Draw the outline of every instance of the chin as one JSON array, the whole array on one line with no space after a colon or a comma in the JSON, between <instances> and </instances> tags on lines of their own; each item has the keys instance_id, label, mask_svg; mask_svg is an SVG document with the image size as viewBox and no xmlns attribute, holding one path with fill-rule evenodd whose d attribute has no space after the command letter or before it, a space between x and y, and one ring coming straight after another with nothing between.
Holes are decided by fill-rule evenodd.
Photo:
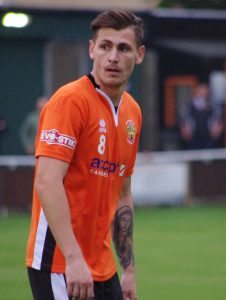
<instances>
[{"instance_id":1,"label":"chin","mask_svg":"<svg viewBox=\"0 0 226 300\"><path fill-rule=\"evenodd\" d=\"M116 87L120 87L125 84L120 81L113 80L109 80L105 82L106 87L107 86Z\"/></svg>"},{"instance_id":2,"label":"chin","mask_svg":"<svg viewBox=\"0 0 226 300\"><path fill-rule=\"evenodd\" d=\"M104 84L114 86L121 86L125 84L125 80L120 79L122 78L112 77L106 77L105 79L104 77L104 81L103 79Z\"/></svg>"}]
</instances>

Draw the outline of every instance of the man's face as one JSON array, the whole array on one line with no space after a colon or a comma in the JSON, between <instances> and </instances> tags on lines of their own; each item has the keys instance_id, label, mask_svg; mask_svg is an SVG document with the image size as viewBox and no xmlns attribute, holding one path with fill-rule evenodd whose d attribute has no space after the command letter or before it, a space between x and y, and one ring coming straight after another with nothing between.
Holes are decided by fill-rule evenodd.
<instances>
[{"instance_id":1,"label":"man's face","mask_svg":"<svg viewBox=\"0 0 226 300\"><path fill-rule=\"evenodd\" d=\"M134 31L132 27L128 27L121 30L116 30L109 28L103 28L99 30L97 36L94 40L90 41L89 50L90 57L93 61L93 74L95 79L102 89L105 87L125 87L128 80L134 68L135 64L139 64L142 62L144 55L144 46L138 47L136 43Z\"/></svg>"},{"instance_id":2,"label":"man's face","mask_svg":"<svg viewBox=\"0 0 226 300\"><path fill-rule=\"evenodd\" d=\"M130 213L122 213L119 220L120 224L120 228L123 233L127 232L125 233L127 233L131 225L131 223L132 217Z\"/></svg>"}]
</instances>

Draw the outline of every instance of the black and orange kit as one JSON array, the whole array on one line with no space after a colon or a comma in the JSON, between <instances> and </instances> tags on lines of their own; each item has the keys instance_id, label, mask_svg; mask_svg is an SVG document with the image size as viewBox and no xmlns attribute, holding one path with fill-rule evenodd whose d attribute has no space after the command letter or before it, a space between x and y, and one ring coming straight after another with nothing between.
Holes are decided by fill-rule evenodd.
<instances>
[{"instance_id":1,"label":"black and orange kit","mask_svg":"<svg viewBox=\"0 0 226 300\"><path fill-rule=\"evenodd\" d=\"M118 203L121 189L124 178L132 175L138 147L142 118L139 106L129 93L125 91L116 110L111 100L98 86L91 75L87 75L62 87L53 95L44 108L40 116L38 131L36 139L36 165L40 156L50 157L64 161L69 164L68 170L64 180L64 185L68 200L71 216L72 227L85 259L95 281L100 282L108 280L116 273L116 267L110 243L111 238L110 229ZM33 197L32 218L28 243L26 261L28 268L60 274L65 274L65 259L54 239L43 211L36 191L34 186Z\"/></svg>"}]
</instances>

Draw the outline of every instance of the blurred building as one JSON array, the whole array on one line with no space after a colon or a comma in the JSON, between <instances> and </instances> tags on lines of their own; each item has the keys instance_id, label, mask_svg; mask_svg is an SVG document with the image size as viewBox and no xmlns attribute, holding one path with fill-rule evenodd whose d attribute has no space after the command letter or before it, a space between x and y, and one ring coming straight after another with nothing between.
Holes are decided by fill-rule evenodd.
<instances>
[{"instance_id":1,"label":"blurred building","mask_svg":"<svg viewBox=\"0 0 226 300\"><path fill-rule=\"evenodd\" d=\"M179 7L175 9L157 9L158 0L116 0L111 3L99 0L94 1L90 0L38 0L0 0L0 114L7 123L7 133L2 136L1 143L2 154L8 154L0 157L0 208L18 206L29 207L31 198L33 177L33 157L9 156L9 154L23 154L19 138L19 127L26 114L32 109L38 96L43 94L50 95L61 85L89 72L91 65L88 55L87 42L90 37L89 24L100 10L108 8L127 8L139 14L144 20L146 29L145 34L146 55L144 63L137 67L128 85L128 89L138 100L143 112L143 122L138 159L133 189L136 203L176 204L186 201L208 202L213 200L225 202L225 149L219 149L215 153L208 151L187 153L182 151L170 152L166 150L180 150L180 142L178 132L178 113L189 100L192 87L199 81L206 81L209 85L214 101L222 106L226 116L225 102L226 46L225 36L226 20L226 10L186 10ZM17 24L13 23L16 17L15 13L26 13L25 19L19 19ZM226 131L225 129L221 147L226 147ZM9 20L4 24L8 12ZM15 199L15 190L19 191Z\"/></svg>"},{"instance_id":2,"label":"blurred building","mask_svg":"<svg viewBox=\"0 0 226 300\"><path fill-rule=\"evenodd\" d=\"M218 101L222 101L222 107L225 107L225 99L219 99L219 95L222 95L222 77L215 74L225 74L226 68L226 44L225 39L226 11L218 11L171 9L157 9L158 0L150 0L114 1L110 4L105 1L95 1L95 8L92 1L56 0L45 1L29 0L2 0L0 5L0 66L0 91L0 112L8 124L7 134L2 139L2 154L21 154L23 150L20 145L18 132L18 128L25 116L32 108L37 97L42 94L50 95L61 85L89 72L91 65L88 55L87 42L90 37L89 23L100 10L108 7L127 8L131 9L144 18L146 30L145 35L145 42L147 50L144 63L137 68L129 83L128 88L138 101L143 111L143 126L140 144L140 151L176 150L180 149L180 144L177 125L178 109L188 101L191 88L198 80L209 82ZM26 13L29 17L28 26L22 28L3 26L3 19L9 11ZM226 143L222 141L222 148Z\"/></svg>"},{"instance_id":3,"label":"blurred building","mask_svg":"<svg viewBox=\"0 0 226 300\"><path fill-rule=\"evenodd\" d=\"M115 0L110 2L102 0L95 0L95 2L92 0L48 0L49 1L41 0L15 0L17 1L9 0L1 0L2 5L10 7L14 5L21 8L27 8L56 9L103 9L114 8L121 9L119 8L134 10L148 9L152 9L156 7L160 2L160 0L129 0L131 1L123 0Z\"/></svg>"}]
</instances>

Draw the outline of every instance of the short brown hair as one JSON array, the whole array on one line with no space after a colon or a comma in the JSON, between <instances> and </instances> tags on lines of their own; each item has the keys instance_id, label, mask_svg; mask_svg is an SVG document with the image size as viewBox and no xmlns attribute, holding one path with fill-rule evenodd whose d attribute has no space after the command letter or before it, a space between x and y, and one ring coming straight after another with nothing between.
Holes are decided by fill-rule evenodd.
<instances>
[{"instance_id":1,"label":"short brown hair","mask_svg":"<svg viewBox=\"0 0 226 300\"><path fill-rule=\"evenodd\" d=\"M108 10L104 12L99 14L91 23L91 28L93 32L93 37L95 38L96 37L99 30L99 29L104 28L111 28L117 30L126 29L124 28L130 27L130 26L134 28L136 42L138 46L142 45L144 34L144 27L142 19L138 17L132 13L128 11L118 10Z\"/></svg>"}]
</instances>

